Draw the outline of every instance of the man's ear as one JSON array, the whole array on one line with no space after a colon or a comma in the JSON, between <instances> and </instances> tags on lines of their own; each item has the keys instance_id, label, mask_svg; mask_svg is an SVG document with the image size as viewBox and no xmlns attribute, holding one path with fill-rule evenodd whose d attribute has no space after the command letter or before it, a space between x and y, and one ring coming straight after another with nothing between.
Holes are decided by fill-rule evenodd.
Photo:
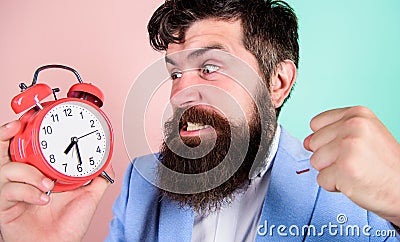
<instances>
[{"instance_id":1,"label":"man's ear","mask_svg":"<svg viewBox=\"0 0 400 242\"><path fill-rule=\"evenodd\" d=\"M270 86L270 93L275 109L281 106L286 98L289 94L295 82L296 76L296 72L297 72L295 64L290 60L284 60L278 65L275 71L272 75Z\"/></svg>"}]
</instances>

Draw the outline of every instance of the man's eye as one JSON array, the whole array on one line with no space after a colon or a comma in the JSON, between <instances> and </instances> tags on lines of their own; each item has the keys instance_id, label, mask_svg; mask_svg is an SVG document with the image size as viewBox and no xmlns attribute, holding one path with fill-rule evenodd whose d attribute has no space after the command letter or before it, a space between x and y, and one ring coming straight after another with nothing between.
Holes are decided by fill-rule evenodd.
<instances>
[{"instance_id":1,"label":"man's eye","mask_svg":"<svg viewBox=\"0 0 400 242\"><path fill-rule=\"evenodd\" d=\"M203 74L210 74L219 70L220 68L221 67L211 64L207 64L205 65L201 68L202 75Z\"/></svg>"},{"instance_id":2,"label":"man's eye","mask_svg":"<svg viewBox=\"0 0 400 242\"><path fill-rule=\"evenodd\" d=\"M174 80L175 80L182 77L182 73L180 72L175 72L171 73L171 79Z\"/></svg>"}]
</instances>

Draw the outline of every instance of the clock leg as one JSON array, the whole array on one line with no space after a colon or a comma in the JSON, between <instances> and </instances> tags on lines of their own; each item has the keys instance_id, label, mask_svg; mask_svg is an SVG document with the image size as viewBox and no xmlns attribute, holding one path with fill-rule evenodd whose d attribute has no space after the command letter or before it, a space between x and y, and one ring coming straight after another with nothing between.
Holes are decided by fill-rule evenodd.
<instances>
[{"instance_id":1,"label":"clock leg","mask_svg":"<svg viewBox=\"0 0 400 242\"><path fill-rule=\"evenodd\" d=\"M53 189L51 190L47 192L46 191L46 195L48 195L48 196L52 193ZM55 186L56 183L56 180L53 180Z\"/></svg>"},{"instance_id":2,"label":"clock leg","mask_svg":"<svg viewBox=\"0 0 400 242\"><path fill-rule=\"evenodd\" d=\"M104 171L102 171L101 176L112 184L114 183L114 180Z\"/></svg>"}]
</instances>

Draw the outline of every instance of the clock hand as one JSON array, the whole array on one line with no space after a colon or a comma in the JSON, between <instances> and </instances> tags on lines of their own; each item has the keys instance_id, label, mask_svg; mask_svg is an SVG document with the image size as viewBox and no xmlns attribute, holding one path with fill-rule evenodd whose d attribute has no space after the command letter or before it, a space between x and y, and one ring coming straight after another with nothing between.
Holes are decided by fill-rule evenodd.
<instances>
[{"instance_id":1,"label":"clock hand","mask_svg":"<svg viewBox=\"0 0 400 242\"><path fill-rule=\"evenodd\" d=\"M89 135L94 133L98 131L99 130L94 130L96 131L93 131L87 134L81 136L77 138L78 140Z\"/></svg>"},{"instance_id":2,"label":"clock hand","mask_svg":"<svg viewBox=\"0 0 400 242\"><path fill-rule=\"evenodd\" d=\"M77 152L78 162L79 160L79 165L83 164L82 163L82 161L78 145L78 138L76 137L72 137L71 139L71 143L68 146L64 152L66 154L68 154L73 147L75 146Z\"/></svg>"},{"instance_id":3,"label":"clock hand","mask_svg":"<svg viewBox=\"0 0 400 242\"><path fill-rule=\"evenodd\" d=\"M78 138L74 137L71 138L71 143L69 144L64 152L66 154L68 154L75 144L76 142L77 144Z\"/></svg>"},{"instance_id":4,"label":"clock hand","mask_svg":"<svg viewBox=\"0 0 400 242\"><path fill-rule=\"evenodd\" d=\"M82 161L79 149L78 144L78 142L75 142L75 145L77 153L79 164L77 165L81 165L82 163Z\"/></svg>"},{"instance_id":5,"label":"clock hand","mask_svg":"<svg viewBox=\"0 0 400 242\"><path fill-rule=\"evenodd\" d=\"M72 137L71 139L71 143L69 144L64 152L66 154L68 154L73 147L78 141L81 138L85 137L98 131L99 130L94 130L96 131L93 131L87 134L83 135L79 137Z\"/></svg>"}]
</instances>

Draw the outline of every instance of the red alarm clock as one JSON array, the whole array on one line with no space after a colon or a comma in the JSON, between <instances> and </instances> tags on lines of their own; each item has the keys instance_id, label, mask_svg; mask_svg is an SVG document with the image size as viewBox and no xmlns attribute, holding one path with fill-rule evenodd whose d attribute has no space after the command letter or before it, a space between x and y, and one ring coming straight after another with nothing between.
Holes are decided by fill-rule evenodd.
<instances>
[{"instance_id":1,"label":"red alarm clock","mask_svg":"<svg viewBox=\"0 0 400 242\"><path fill-rule=\"evenodd\" d=\"M22 92L13 98L11 104L12 108L16 114L26 111L20 118L22 126L19 132L10 142L10 154L13 161L26 163L34 166L55 182L54 192L72 190L84 185L99 175L114 183L104 170L109 165L113 148L113 131L109 120L101 109L104 97L100 89L91 84L84 83L76 70L65 65L47 65L39 68L35 72L32 84L28 86L21 82L20 87ZM78 79L78 83L73 85L69 90L66 98L57 99L56 92L60 91L57 87L53 89L45 84L36 84L39 72L50 68L59 68L72 71ZM44 100L52 94L55 100L44 102Z\"/></svg>"}]
</instances>

